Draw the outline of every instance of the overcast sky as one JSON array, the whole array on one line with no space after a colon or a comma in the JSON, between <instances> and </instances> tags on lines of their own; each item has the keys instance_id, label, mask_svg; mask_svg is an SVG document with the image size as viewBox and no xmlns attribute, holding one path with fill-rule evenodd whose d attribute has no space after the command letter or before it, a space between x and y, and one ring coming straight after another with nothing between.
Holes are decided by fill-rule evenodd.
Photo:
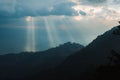
<instances>
[{"instance_id":1,"label":"overcast sky","mask_svg":"<svg viewBox=\"0 0 120 80\"><path fill-rule=\"evenodd\" d=\"M58 46L58 45L69 41L79 43L83 45L87 45L99 35L103 34L106 31L119 24L116 22L119 21L120 13L120 0L0 0L0 52L1 54L6 53L19 52L29 50L30 52L30 49L37 51L41 50L45 50L51 47L53 47Z\"/></svg>"}]
</instances>

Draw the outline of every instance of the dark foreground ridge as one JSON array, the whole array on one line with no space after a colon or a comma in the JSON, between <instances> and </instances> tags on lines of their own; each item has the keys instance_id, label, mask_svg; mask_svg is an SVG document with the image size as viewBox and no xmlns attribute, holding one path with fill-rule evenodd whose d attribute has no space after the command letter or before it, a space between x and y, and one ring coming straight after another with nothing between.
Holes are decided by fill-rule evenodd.
<instances>
[{"instance_id":1,"label":"dark foreground ridge","mask_svg":"<svg viewBox=\"0 0 120 80\"><path fill-rule=\"evenodd\" d=\"M13 54L1 55L0 58L0 80L24 80L22 79L26 80L35 74L44 70L51 69L57 66L63 62L68 56L73 54L77 51L83 49L81 48L85 47L79 44L69 42L64 44L63 44L57 47L49 49L45 51L39 52L24 52L17 54Z\"/></svg>"}]
</instances>

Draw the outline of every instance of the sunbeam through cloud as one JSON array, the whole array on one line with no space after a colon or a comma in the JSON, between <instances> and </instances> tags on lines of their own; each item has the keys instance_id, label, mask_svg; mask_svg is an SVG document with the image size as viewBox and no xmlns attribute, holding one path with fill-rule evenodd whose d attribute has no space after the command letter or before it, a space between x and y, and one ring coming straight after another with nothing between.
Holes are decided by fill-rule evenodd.
<instances>
[{"instance_id":1,"label":"sunbeam through cloud","mask_svg":"<svg viewBox=\"0 0 120 80\"><path fill-rule=\"evenodd\" d=\"M36 46L35 35L35 29L34 18L30 16L29 15L26 19L27 23L27 37L26 44L25 51L31 52L35 52L36 51L36 47L34 46Z\"/></svg>"}]
</instances>

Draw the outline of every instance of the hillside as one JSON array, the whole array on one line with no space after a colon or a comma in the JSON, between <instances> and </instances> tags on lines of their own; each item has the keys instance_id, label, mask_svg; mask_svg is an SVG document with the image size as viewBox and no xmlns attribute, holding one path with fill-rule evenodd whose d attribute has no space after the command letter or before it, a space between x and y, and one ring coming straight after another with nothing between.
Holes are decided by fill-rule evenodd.
<instances>
[{"instance_id":1,"label":"hillside","mask_svg":"<svg viewBox=\"0 0 120 80\"><path fill-rule=\"evenodd\" d=\"M27 53L29 52L24 52L17 54L13 54L1 55L0 58L0 80L18 80L18 79L20 80L35 73L39 72L43 70L47 70L48 69L53 68L58 65L66 59L66 57L67 57L77 51L83 48L83 46L75 43L71 43L70 42L66 43L57 47L44 51L40 52L34 52L36 53L31 52Z\"/></svg>"},{"instance_id":2,"label":"hillside","mask_svg":"<svg viewBox=\"0 0 120 80\"><path fill-rule=\"evenodd\" d=\"M117 26L115 27L110 30L99 36L92 42L87 46L81 50L72 55L71 55L59 66L52 70L44 72L44 74L40 73L40 74L40 75L38 76L33 77L35 78L39 78L39 77L41 74L42 76L43 80L45 77L46 76L50 76L45 79L47 80L52 79L57 80L55 79L60 80L81 80L79 79L85 80L89 80L89 79L91 76L95 71L97 67L104 64L108 64L109 62L109 61L108 57L111 56L111 50L116 50L114 51L120 52L120 33L119 35L120 31L120 26Z\"/></svg>"}]
</instances>

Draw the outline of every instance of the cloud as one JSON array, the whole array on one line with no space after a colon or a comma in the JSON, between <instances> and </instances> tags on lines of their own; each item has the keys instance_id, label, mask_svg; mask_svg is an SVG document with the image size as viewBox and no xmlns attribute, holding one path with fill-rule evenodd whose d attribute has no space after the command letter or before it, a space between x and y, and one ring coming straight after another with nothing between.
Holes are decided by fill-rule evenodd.
<instances>
[{"instance_id":1,"label":"cloud","mask_svg":"<svg viewBox=\"0 0 120 80\"><path fill-rule=\"evenodd\" d=\"M0 1L0 11L10 12L13 13L15 8L16 0L2 0L4 1Z\"/></svg>"},{"instance_id":2,"label":"cloud","mask_svg":"<svg viewBox=\"0 0 120 80\"><path fill-rule=\"evenodd\" d=\"M120 12L120 8L119 10L120 5L118 4L120 4L120 0L72 0L70 1L76 4L76 5L72 7L76 10L76 11L80 13L81 11L85 12L85 13L88 19L89 18L97 18L111 20L119 20ZM84 18L86 18L85 16Z\"/></svg>"},{"instance_id":3,"label":"cloud","mask_svg":"<svg viewBox=\"0 0 120 80\"><path fill-rule=\"evenodd\" d=\"M15 12L16 0L2 0L4 1L0 1L0 16L3 17L7 17L11 15Z\"/></svg>"},{"instance_id":4,"label":"cloud","mask_svg":"<svg viewBox=\"0 0 120 80\"><path fill-rule=\"evenodd\" d=\"M52 8L51 13L53 15L68 15L69 16L78 15L77 12L71 7L75 5L75 4L70 2L68 3L63 3L53 6L53 10Z\"/></svg>"},{"instance_id":5,"label":"cloud","mask_svg":"<svg viewBox=\"0 0 120 80\"><path fill-rule=\"evenodd\" d=\"M48 0L50 1L46 0L23 0L25 1L21 0L3 0L5 1L0 1L0 18L17 18L29 16L47 16L52 15L56 15L60 16L58 15L72 16L76 16L80 14L84 16L87 14L88 13L86 13L82 10L78 13L77 11L73 9L73 5L74 6L77 4L73 2L72 2L69 0L60 0L62 1L54 0Z\"/></svg>"},{"instance_id":6,"label":"cloud","mask_svg":"<svg viewBox=\"0 0 120 80\"><path fill-rule=\"evenodd\" d=\"M112 4L116 5L114 4L119 5L120 4L120 0L71 0L71 2L78 4L84 5L97 6L104 6L111 5L112 7Z\"/></svg>"},{"instance_id":7,"label":"cloud","mask_svg":"<svg viewBox=\"0 0 120 80\"><path fill-rule=\"evenodd\" d=\"M98 4L106 2L108 0L85 0L88 2L94 4L94 3L98 3Z\"/></svg>"},{"instance_id":8,"label":"cloud","mask_svg":"<svg viewBox=\"0 0 120 80\"><path fill-rule=\"evenodd\" d=\"M80 11L79 13L84 16L88 15L87 14L87 13L81 10Z\"/></svg>"},{"instance_id":9,"label":"cloud","mask_svg":"<svg viewBox=\"0 0 120 80\"><path fill-rule=\"evenodd\" d=\"M57 15L65 15L69 16L76 15L76 11L73 9L72 8L73 4L74 6L75 4L66 0L67 1L61 0L62 1L53 0L47 1L49 0L23 0L25 1L21 0L3 0L5 1L0 1L0 17L3 18L15 18L19 17L32 16L42 16Z\"/></svg>"},{"instance_id":10,"label":"cloud","mask_svg":"<svg viewBox=\"0 0 120 80\"><path fill-rule=\"evenodd\" d=\"M93 17L99 16L96 18L103 16L108 13L107 9L108 10L111 10L108 8L112 8L115 11L117 12L115 13L114 14L118 15L118 14L120 10L118 8L120 1L118 0L59 0L61 1L55 0L48 0L50 1L46 0L3 0L5 1L0 1L0 17L1 19L6 18L19 18L29 16L46 16L55 15L59 16L63 15L68 16L89 16L87 17L91 16L95 16ZM109 15L109 16L113 16L113 14L113 13L109 11ZM107 7L106 8L106 9L103 8Z\"/></svg>"},{"instance_id":11,"label":"cloud","mask_svg":"<svg viewBox=\"0 0 120 80\"><path fill-rule=\"evenodd\" d=\"M73 2L78 4L87 5L98 6L102 5L108 1L106 0L70 0Z\"/></svg>"}]
</instances>

